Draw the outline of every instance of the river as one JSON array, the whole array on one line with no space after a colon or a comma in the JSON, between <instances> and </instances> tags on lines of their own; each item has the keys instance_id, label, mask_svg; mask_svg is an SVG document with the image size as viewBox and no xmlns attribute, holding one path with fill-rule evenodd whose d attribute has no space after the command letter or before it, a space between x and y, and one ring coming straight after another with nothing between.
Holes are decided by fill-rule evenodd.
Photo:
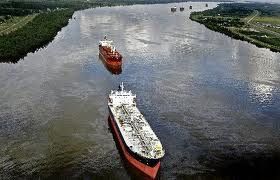
<instances>
[{"instance_id":1,"label":"river","mask_svg":"<svg viewBox=\"0 0 280 180\"><path fill-rule=\"evenodd\" d=\"M67 26L58 33L53 42L34 53L30 53L16 64L0 63L0 179L36 178L127 179L139 178L135 172L126 166L119 153L108 126L107 97L111 89L116 89L119 83L123 81L126 87L136 93L138 106L163 144L166 152L159 175L161 179L224 177L248 176L277 174L280 150L280 54L226 36L210 30L199 24L188 19L190 11L187 7L192 4L193 11L205 9L205 3L189 3L177 4L136 5L130 6L106 7L77 11ZM121 71L114 75L104 65L98 56L98 43L105 35L112 40L124 57ZM186 7L185 11L172 13L169 8L175 5ZM209 8L215 7L217 3L209 3Z\"/></svg>"}]
</instances>

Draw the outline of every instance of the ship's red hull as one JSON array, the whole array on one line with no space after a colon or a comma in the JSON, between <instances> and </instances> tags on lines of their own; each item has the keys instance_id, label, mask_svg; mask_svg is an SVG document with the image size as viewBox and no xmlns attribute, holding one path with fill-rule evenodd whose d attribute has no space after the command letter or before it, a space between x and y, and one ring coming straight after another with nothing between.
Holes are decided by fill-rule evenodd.
<instances>
[{"instance_id":1,"label":"ship's red hull","mask_svg":"<svg viewBox=\"0 0 280 180\"><path fill-rule=\"evenodd\" d=\"M122 70L122 64L118 65L112 65L106 62L106 61L100 53L99 56L100 62L101 60L103 64L107 70L113 74L117 74L115 75L121 74Z\"/></svg>"},{"instance_id":2,"label":"ship's red hull","mask_svg":"<svg viewBox=\"0 0 280 180\"><path fill-rule=\"evenodd\" d=\"M117 51L113 52L108 48L101 46L99 46L99 53L107 64L111 66L121 66L122 64L122 57Z\"/></svg>"},{"instance_id":3,"label":"ship's red hull","mask_svg":"<svg viewBox=\"0 0 280 180\"><path fill-rule=\"evenodd\" d=\"M160 166L160 161L154 166L152 167L145 164L144 164L136 159L130 154L122 140L121 136L117 128L117 124L114 121L113 116L112 118L110 114L109 121L110 122L112 129L112 131L116 138L117 142L118 143L123 154L128 163L130 164L135 168L147 176L152 179L155 179L159 170Z\"/></svg>"}]
</instances>

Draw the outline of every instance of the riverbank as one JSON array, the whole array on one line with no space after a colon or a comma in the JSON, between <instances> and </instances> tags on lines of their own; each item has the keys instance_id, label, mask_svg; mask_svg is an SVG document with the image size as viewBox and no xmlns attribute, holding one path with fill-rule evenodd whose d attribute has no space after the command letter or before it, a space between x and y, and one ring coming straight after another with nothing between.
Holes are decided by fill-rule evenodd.
<instances>
[{"instance_id":1,"label":"riverbank","mask_svg":"<svg viewBox=\"0 0 280 180\"><path fill-rule=\"evenodd\" d=\"M64 10L59 10L52 12L46 12L38 14L31 22L27 23L24 27L3 36L0 36L0 58L1 62L11 62L15 63L21 58L22 58L29 52L33 52L37 50L37 48L42 47L49 43L55 37L57 33L60 29L68 24L68 19L72 17L74 10L70 9Z\"/></svg>"},{"instance_id":2,"label":"riverbank","mask_svg":"<svg viewBox=\"0 0 280 180\"><path fill-rule=\"evenodd\" d=\"M280 14L280 5L275 4L253 3L244 4L240 3L235 3L233 4L221 4L217 7L213 9L200 12L195 12L191 13L190 18L192 20L200 23L204 25L208 28L215 31L222 33L231 37L237 39L249 42L259 47L267 48L275 52L280 52L280 20L279 22Z\"/></svg>"},{"instance_id":3,"label":"riverbank","mask_svg":"<svg viewBox=\"0 0 280 180\"><path fill-rule=\"evenodd\" d=\"M54 39L58 31L68 24L69 19L72 18L73 13L77 10L91 8L101 6L105 6L122 5L122 2L112 2L82 1L77 1L73 0L69 1L38 1L10 1L0 2L0 62L16 63L30 52L34 52L38 49L45 46Z\"/></svg>"},{"instance_id":4,"label":"riverbank","mask_svg":"<svg viewBox=\"0 0 280 180\"><path fill-rule=\"evenodd\" d=\"M55 1L40 1L36 0L30 1L4 1L0 2L0 62L10 62L15 63L20 59L26 56L27 53L36 51L37 49L46 45L53 40L57 32L62 28L68 24L68 21L76 10L98 7L105 6L129 5L138 4L154 4L158 3L181 2L180 0L161 0L157 1L143 0L121 0L113 1L109 0L100 2L95 0L75 0L63 1L59 0Z\"/></svg>"},{"instance_id":5,"label":"riverbank","mask_svg":"<svg viewBox=\"0 0 280 180\"><path fill-rule=\"evenodd\" d=\"M0 3L0 62L7 62L16 63L20 59L26 56L27 53L36 51L37 49L42 47L46 45L53 40L57 33L63 27L67 25L69 20L72 16L75 11L79 9L91 7L91 4L79 4L76 2L45 1L5 1Z\"/></svg>"}]
</instances>

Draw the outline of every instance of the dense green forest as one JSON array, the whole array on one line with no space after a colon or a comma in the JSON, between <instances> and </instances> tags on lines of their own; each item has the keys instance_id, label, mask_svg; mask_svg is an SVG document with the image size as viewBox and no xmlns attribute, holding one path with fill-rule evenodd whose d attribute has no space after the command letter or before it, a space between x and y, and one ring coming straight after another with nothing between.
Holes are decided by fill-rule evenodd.
<instances>
[{"instance_id":1,"label":"dense green forest","mask_svg":"<svg viewBox=\"0 0 280 180\"><path fill-rule=\"evenodd\" d=\"M195 12L191 13L190 18L191 19L205 25L208 28L215 31L223 33L231 37L238 39L247 41L252 43L260 47L265 47L278 52L280 51L280 34L278 33L280 26L280 24L275 23L280 17L280 4L256 3L232 3L228 4L221 4L217 7L213 9L206 10L202 12ZM262 22L257 22L258 18L262 18Z\"/></svg>"},{"instance_id":2,"label":"dense green forest","mask_svg":"<svg viewBox=\"0 0 280 180\"><path fill-rule=\"evenodd\" d=\"M0 57L1 61L10 62L16 62L20 58L25 56L27 52L34 51L39 47L46 45L49 41L53 39L57 32L64 26L68 23L68 19L72 17L73 11L71 8L66 10L62 10L51 12L46 12L42 13L35 17L35 19L29 23L23 28L19 29L16 31L4 36L0 36Z\"/></svg>"},{"instance_id":3,"label":"dense green forest","mask_svg":"<svg viewBox=\"0 0 280 180\"><path fill-rule=\"evenodd\" d=\"M249 15L255 10L256 10L260 11L262 16L280 16L280 4L259 3L258 3L231 3L227 4L221 4L217 7L213 9L206 10L202 12L193 12L192 15L196 15L211 16L218 16L229 17L236 17L240 18L241 17L245 17Z\"/></svg>"},{"instance_id":4,"label":"dense green forest","mask_svg":"<svg viewBox=\"0 0 280 180\"><path fill-rule=\"evenodd\" d=\"M63 27L68 24L68 21L72 16L75 10L83 9L92 7L108 5L110 4L103 2L96 2L74 1L71 0L67 1L37 1L39 0L31 1L20 1L14 0L12 1L0 1L0 27L14 17L20 17L24 18L26 15L37 14L35 18L22 27L8 33L0 35L0 62L11 62L15 63L21 58L23 58L28 52L32 52L41 47L48 44L56 35L59 30ZM10 22L11 26L14 24Z\"/></svg>"},{"instance_id":5,"label":"dense green forest","mask_svg":"<svg viewBox=\"0 0 280 180\"><path fill-rule=\"evenodd\" d=\"M29 1L14 1L16 0L12 1L0 2L0 15L15 15L13 16L21 15L26 15L31 13L45 11L50 9L65 8L70 8L75 10L88 8L92 7L110 5L108 4L111 4L106 1L102 2L97 2L77 1L72 0L66 1Z\"/></svg>"}]
</instances>

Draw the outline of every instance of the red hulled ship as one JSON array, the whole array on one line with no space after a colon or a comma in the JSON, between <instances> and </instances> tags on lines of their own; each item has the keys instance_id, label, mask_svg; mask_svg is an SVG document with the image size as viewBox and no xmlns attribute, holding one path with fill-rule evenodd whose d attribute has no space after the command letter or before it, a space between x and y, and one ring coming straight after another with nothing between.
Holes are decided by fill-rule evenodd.
<instances>
[{"instance_id":1,"label":"red hulled ship","mask_svg":"<svg viewBox=\"0 0 280 180\"><path fill-rule=\"evenodd\" d=\"M121 66L122 64L122 56L116 49L112 44L113 44L113 41L109 40L108 41L105 35L104 40L103 40L99 42L99 53L102 57L104 61L108 64L112 66Z\"/></svg>"},{"instance_id":2,"label":"red hulled ship","mask_svg":"<svg viewBox=\"0 0 280 180\"><path fill-rule=\"evenodd\" d=\"M153 131L143 115L140 112L136 106L136 96L130 91L124 90L123 84L121 84L118 90L111 91L111 93L109 96L108 105L110 116L109 121L112 128L112 131L117 141L126 160L135 168L150 178L155 179L159 170L160 166L160 160L165 154L164 150L160 141Z\"/></svg>"}]
</instances>

